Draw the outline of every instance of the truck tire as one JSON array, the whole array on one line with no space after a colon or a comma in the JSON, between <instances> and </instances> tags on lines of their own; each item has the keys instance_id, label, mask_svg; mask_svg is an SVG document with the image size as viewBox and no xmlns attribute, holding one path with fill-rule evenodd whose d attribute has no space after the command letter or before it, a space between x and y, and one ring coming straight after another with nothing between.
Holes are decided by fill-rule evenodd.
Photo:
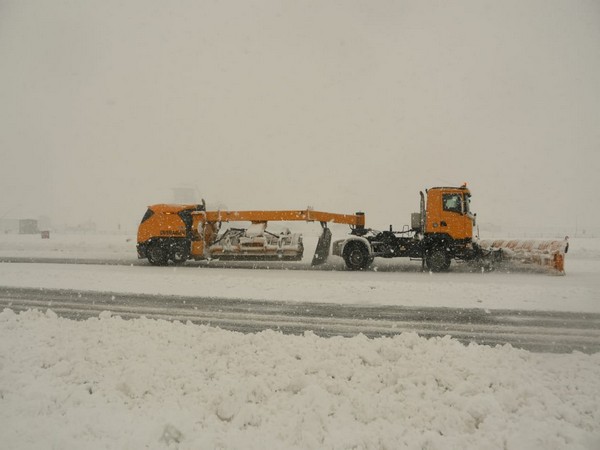
<instances>
[{"instance_id":1,"label":"truck tire","mask_svg":"<svg viewBox=\"0 0 600 450\"><path fill-rule=\"evenodd\" d=\"M157 266L164 266L168 264L169 256L167 251L165 247L158 242L154 242L156 243L151 244L148 250L147 257L150 264Z\"/></svg>"},{"instance_id":2,"label":"truck tire","mask_svg":"<svg viewBox=\"0 0 600 450\"><path fill-rule=\"evenodd\" d=\"M425 261L428 268L431 272L443 272L448 270L451 264L451 259L449 254L444 247L435 247L428 251L426 257Z\"/></svg>"},{"instance_id":3,"label":"truck tire","mask_svg":"<svg viewBox=\"0 0 600 450\"><path fill-rule=\"evenodd\" d=\"M186 247L185 243L180 243L171 246L170 251L169 259L176 265L180 265L185 263L189 258L189 249L188 251L189 243Z\"/></svg>"},{"instance_id":4,"label":"truck tire","mask_svg":"<svg viewBox=\"0 0 600 450\"><path fill-rule=\"evenodd\" d=\"M353 270L363 270L367 268L372 261L372 259L367 248L363 243L359 242L348 242L345 247L343 253L343 257L345 262L348 269Z\"/></svg>"}]
</instances>

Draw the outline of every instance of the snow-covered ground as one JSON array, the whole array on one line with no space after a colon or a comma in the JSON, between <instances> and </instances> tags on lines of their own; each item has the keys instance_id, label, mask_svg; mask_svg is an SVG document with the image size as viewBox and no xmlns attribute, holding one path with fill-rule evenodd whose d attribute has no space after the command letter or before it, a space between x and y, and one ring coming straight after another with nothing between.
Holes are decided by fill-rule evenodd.
<instances>
[{"instance_id":1,"label":"snow-covered ground","mask_svg":"<svg viewBox=\"0 0 600 450\"><path fill-rule=\"evenodd\" d=\"M71 265L67 268L58 264L1 264L0 269L0 285L134 293L183 295L292 301L362 304L384 304L414 306L438 306L493 309L513 309L600 312L600 239L581 239L572 241L566 262L567 276L554 276L543 273L500 271L490 273L472 272L464 266L454 264L451 273L433 274L420 272L420 263L403 259L389 260L376 260L372 270L361 272L345 271L342 258L331 256L328 266L315 268L309 267L317 237L308 235L305 239L306 249L301 263L226 263L230 268L219 262L200 262L181 267ZM11 256L110 259L136 263L135 237L106 235L52 236L50 240L43 240L38 236L0 235L0 258Z\"/></svg>"},{"instance_id":2,"label":"snow-covered ground","mask_svg":"<svg viewBox=\"0 0 600 450\"><path fill-rule=\"evenodd\" d=\"M424 339L409 332L392 338L321 338L309 333L303 336L288 336L272 331L246 335L203 326L143 319L125 321L106 312L99 317L79 322L58 318L52 311L30 311L19 314L6 310L0 314L0 428L3 449L140 448L501 448L525 449L600 448L600 354L537 354L509 347L465 346L449 338ZM358 273L331 270L342 265L340 260L319 270L295 270L308 267L311 246L307 244L307 256L301 264L283 266L294 270L254 270L243 264L229 270L216 264L199 263L184 267L116 266L0 263L0 286L17 286L271 299L297 301L495 308L549 309L600 312L600 239L573 240L563 277L534 273L470 273L459 266L452 274L420 273L418 263L394 261L377 264L374 270ZM135 240L127 236L53 236L47 241L37 236L1 235L0 257L54 257L135 260Z\"/></svg>"}]
</instances>

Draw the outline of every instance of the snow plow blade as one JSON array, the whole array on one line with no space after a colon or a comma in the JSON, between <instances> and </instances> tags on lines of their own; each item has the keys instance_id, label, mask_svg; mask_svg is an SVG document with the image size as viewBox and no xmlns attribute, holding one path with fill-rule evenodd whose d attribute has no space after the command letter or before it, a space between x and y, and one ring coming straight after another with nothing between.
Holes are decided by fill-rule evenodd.
<instances>
[{"instance_id":1,"label":"snow plow blade","mask_svg":"<svg viewBox=\"0 0 600 450\"><path fill-rule=\"evenodd\" d=\"M329 249L331 244L332 234L330 230L325 226L323 226L323 231L318 241L311 265L316 266L325 263L329 255Z\"/></svg>"},{"instance_id":2,"label":"snow plow blade","mask_svg":"<svg viewBox=\"0 0 600 450\"><path fill-rule=\"evenodd\" d=\"M568 250L568 237L561 241L533 240L483 240L478 243L482 249L490 251L501 251L502 260L514 261L527 264L534 264L549 269L552 273L565 274L564 266L565 256Z\"/></svg>"}]
</instances>

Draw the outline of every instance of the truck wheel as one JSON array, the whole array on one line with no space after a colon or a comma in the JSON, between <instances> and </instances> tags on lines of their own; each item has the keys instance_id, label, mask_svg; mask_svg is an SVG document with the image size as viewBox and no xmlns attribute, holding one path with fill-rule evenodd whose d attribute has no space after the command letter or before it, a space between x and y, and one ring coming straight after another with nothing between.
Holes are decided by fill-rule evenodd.
<instances>
[{"instance_id":1,"label":"truck wheel","mask_svg":"<svg viewBox=\"0 0 600 450\"><path fill-rule=\"evenodd\" d=\"M153 265L160 266L164 266L168 264L169 257L167 252L165 248L158 243L154 243L149 247L147 255L148 257L148 261Z\"/></svg>"},{"instance_id":2,"label":"truck wheel","mask_svg":"<svg viewBox=\"0 0 600 450\"><path fill-rule=\"evenodd\" d=\"M175 265L180 265L186 262L189 257L189 251L187 250L185 245L176 245L171 247L170 258Z\"/></svg>"},{"instance_id":3,"label":"truck wheel","mask_svg":"<svg viewBox=\"0 0 600 450\"><path fill-rule=\"evenodd\" d=\"M449 253L444 249L446 248L438 247L430 250L427 254L425 262L428 268L433 272L441 272L446 271L450 268L451 260Z\"/></svg>"},{"instance_id":4,"label":"truck wheel","mask_svg":"<svg viewBox=\"0 0 600 450\"><path fill-rule=\"evenodd\" d=\"M370 257L368 249L366 248L364 244L357 242L349 242L345 247L343 253L343 257L345 262L348 269L353 270L363 270L368 267L372 260Z\"/></svg>"}]
</instances>

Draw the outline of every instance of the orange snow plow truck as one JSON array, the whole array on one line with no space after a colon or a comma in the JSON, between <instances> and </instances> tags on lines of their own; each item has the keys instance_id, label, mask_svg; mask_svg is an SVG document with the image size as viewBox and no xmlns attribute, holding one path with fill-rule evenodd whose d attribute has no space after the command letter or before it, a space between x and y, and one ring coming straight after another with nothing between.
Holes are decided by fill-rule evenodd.
<instances>
[{"instance_id":1,"label":"orange snow plow truck","mask_svg":"<svg viewBox=\"0 0 600 450\"><path fill-rule=\"evenodd\" d=\"M152 265L166 265L170 260L174 263L182 263L188 259L253 260L302 260L304 248L301 235L287 230L278 234L272 233L266 229L268 222L279 221L295 221L320 222L323 228L313 260L313 266L325 262L331 242L331 233L327 226L330 222L350 225L354 230L364 228L364 214L358 213L351 215L337 214L311 210L247 211L207 211L204 203L196 205L174 205L162 204L150 206L143 218L138 230L137 245L139 258L147 258ZM223 222L251 222L247 228L230 228L219 234Z\"/></svg>"},{"instance_id":2,"label":"orange snow plow truck","mask_svg":"<svg viewBox=\"0 0 600 450\"><path fill-rule=\"evenodd\" d=\"M376 257L385 258L405 257L419 261L431 271L439 272L448 270L453 260L470 262L485 268L507 260L544 267L555 273L564 274L564 261L568 246L568 239L558 241L508 240L483 241L473 237L476 216L470 210L471 191L465 185L458 187L434 187L420 193L420 212L411 214L411 226L405 225L402 231L394 231L391 225L387 231L378 231L365 227L365 215L361 211L351 215L308 210L206 211L205 203L193 205L158 204L149 207L139 226L137 238L138 258L147 258L152 265L181 264L189 259L250 260L302 260L304 249L302 235L288 231L273 234L267 230L267 222L280 221L320 222L322 229L311 264L318 265L326 261L330 253L343 258L349 270L362 270L367 269ZM332 235L327 223L348 224L351 230L346 238L331 243ZM221 225L225 222L250 222L246 228L229 228L221 233Z\"/></svg>"}]
</instances>

